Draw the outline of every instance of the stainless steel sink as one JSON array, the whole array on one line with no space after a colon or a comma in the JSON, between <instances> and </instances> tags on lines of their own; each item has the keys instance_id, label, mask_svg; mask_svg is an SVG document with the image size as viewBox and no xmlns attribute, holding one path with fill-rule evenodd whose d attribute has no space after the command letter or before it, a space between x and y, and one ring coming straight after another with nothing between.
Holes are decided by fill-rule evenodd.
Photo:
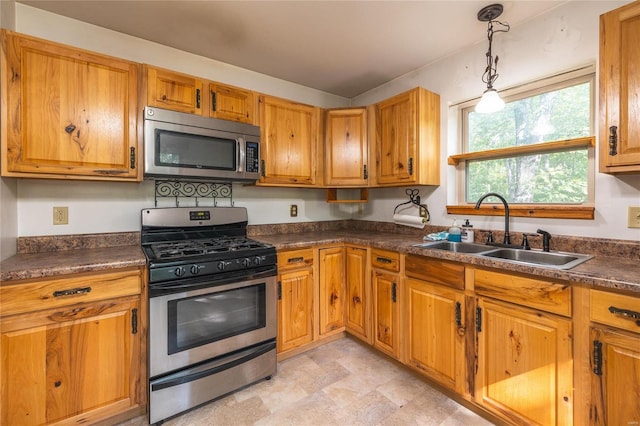
<instances>
[{"instance_id":1,"label":"stainless steel sink","mask_svg":"<svg viewBox=\"0 0 640 426\"><path fill-rule=\"evenodd\" d=\"M560 252L545 252L537 250L526 250L514 248L501 248L489 245L470 243L443 241L433 242L415 244L412 246L428 249L434 249L480 256L484 257L488 257L496 260L522 264L547 267L557 269L570 269L594 257L593 256L584 254Z\"/></svg>"},{"instance_id":2,"label":"stainless steel sink","mask_svg":"<svg viewBox=\"0 0 640 426\"><path fill-rule=\"evenodd\" d=\"M592 258L593 256L583 254L555 252L547 252L528 250L508 249L499 249L482 253L482 256L521 263L538 265L563 269L570 269Z\"/></svg>"},{"instance_id":3,"label":"stainless steel sink","mask_svg":"<svg viewBox=\"0 0 640 426\"><path fill-rule=\"evenodd\" d=\"M416 247L443 250L461 253L474 254L490 251L496 248L489 246L480 244L459 242L441 241L436 242L422 243L413 245Z\"/></svg>"}]
</instances>

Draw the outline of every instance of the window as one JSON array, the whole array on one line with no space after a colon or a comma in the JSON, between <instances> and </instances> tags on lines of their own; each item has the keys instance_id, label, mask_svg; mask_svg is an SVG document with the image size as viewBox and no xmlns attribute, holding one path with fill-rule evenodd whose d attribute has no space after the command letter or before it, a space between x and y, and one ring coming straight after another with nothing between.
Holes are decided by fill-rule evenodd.
<instances>
[{"instance_id":1,"label":"window","mask_svg":"<svg viewBox=\"0 0 640 426\"><path fill-rule=\"evenodd\" d=\"M538 217L562 217L593 218L593 186L595 170L594 104L595 74L592 66L500 93L507 103L502 111L488 114L476 113L474 109L478 99L460 106L462 131L462 154L449 156L449 164L456 165L458 172L458 201L464 206L448 206L448 213L487 214L480 211L468 211L480 197L487 192L497 192L505 197L516 215ZM465 206L465 212L454 211Z\"/></svg>"}]
</instances>

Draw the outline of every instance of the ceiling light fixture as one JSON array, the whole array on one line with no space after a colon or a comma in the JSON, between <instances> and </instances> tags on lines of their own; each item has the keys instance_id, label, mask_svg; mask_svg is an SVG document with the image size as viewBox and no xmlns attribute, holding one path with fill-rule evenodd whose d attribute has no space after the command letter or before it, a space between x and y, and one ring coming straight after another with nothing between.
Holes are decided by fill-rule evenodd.
<instances>
[{"instance_id":1,"label":"ceiling light fixture","mask_svg":"<svg viewBox=\"0 0 640 426\"><path fill-rule=\"evenodd\" d=\"M489 45L486 55L487 65L484 73L482 77L482 81L487 84L487 88L483 94L481 100L476 106L475 111L479 113L490 113L498 111L504 108L504 102L493 87L493 83L498 77L497 70L498 56L492 57L492 43L494 32L508 32L510 28L509 24L496 21L495 18L499 17L503 11L503 6L500 4L493 4L485 7L480 10L477 15L478 20L484 22L488 22L488 27L487 34ZM494 24L499 25L498 29L494 29Z\"/></svg>"}]
</instances>

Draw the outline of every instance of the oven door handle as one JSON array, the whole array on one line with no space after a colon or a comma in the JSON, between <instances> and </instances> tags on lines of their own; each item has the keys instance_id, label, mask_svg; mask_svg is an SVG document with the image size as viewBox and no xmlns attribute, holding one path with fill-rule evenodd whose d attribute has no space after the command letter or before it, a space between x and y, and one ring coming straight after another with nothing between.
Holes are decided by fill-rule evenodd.
<instances>
[{"instance_id":1,"label":"oven door handle","mask_svg":"<svg viewBox=\"0 0 640 426\"><path fill-rule=\"evenodd\" d=\"M226 370L247 362L275 349L276 345L276 341L270 341L254 348L241 352L240 356L223 364L201 370L193 369L191 373L185 374L181 372L171 375L163 379L157 381L153 381L151 385L151 391L156 391L191 382Z\"/></svg>"}]
</instances>

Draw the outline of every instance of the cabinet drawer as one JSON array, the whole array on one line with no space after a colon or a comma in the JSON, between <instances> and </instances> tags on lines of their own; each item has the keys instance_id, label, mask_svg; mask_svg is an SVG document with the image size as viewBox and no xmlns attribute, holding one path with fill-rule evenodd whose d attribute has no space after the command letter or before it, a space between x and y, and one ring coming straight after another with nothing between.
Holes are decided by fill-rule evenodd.
<instances>
[{"instance_id":1,"label":"cabinet drawer","mask_svg":"<svg viewBox=\"0 0 640 426\"><path fill-rule=\"evenodd\" d=\"M395 252L377 249L371 249L371 263L372 267L377 268L395 272L399 272L400 266L400 254Z\"/></svg>"},{"instance_id":2,"label":"cabinet drawer","mask_svg":"<svg viewBox=\"0 0 640 426\"><path fill-rule=\"evenodd\" d=\"M590 317L591 321L600 323L624 329L633 332L640 333L640 297L635 297L597 290L590 290Z\"/></svg>"},{"instance_id":3,"label":"cabinet drawer","mask_svg":"<svg viewBox=\"0 0 640 426\"><path fill-rule=\"evenodd\" d=\"M465 277L465 269L463 265L451 262L428 258L423 256L413 255L407 255L405 262L405 272L407 276L415 278L432 283L439 284L459 289L464 289Z\"/></svg>"},{"instance_id":4,"label":"cabinet drawer","mask_svg":"<svg viewBox=\"0 0 640 426\"><path fill-rule=\"evenodd\" d=\"M549 281L520 275L500 273L476 268L474 281L476 293L490 297L545 311L570 317L572 312L571 302L572 294L569 283Z\"/></svg>"},{"instance_id":5,"label":"cabinet drawer","mask_svg":"<svg viewBox=\"0 0 640 426\"><path fill-rule=\"evenodd\" d=\"M311 267L313 264L313 249L309 248L308 249L294 250L282 252L277 255L278 262L278 266L279 270L297 269L298 268Z\"/></svg>"},{"instance_id":6,"label":"cabinet drawer","mask_svg":"<svg viewBox=\"0 0 640 426\"><path fill-rule=\"evenodd\" d=\"M75 274L62 278L18 281L14 284L0 286L0 299L2 303L0 307L0 316L29 312L75 304L138 294L141 292L141 270L136 268L114 272Z\"/></svg>"}]
</instances>

